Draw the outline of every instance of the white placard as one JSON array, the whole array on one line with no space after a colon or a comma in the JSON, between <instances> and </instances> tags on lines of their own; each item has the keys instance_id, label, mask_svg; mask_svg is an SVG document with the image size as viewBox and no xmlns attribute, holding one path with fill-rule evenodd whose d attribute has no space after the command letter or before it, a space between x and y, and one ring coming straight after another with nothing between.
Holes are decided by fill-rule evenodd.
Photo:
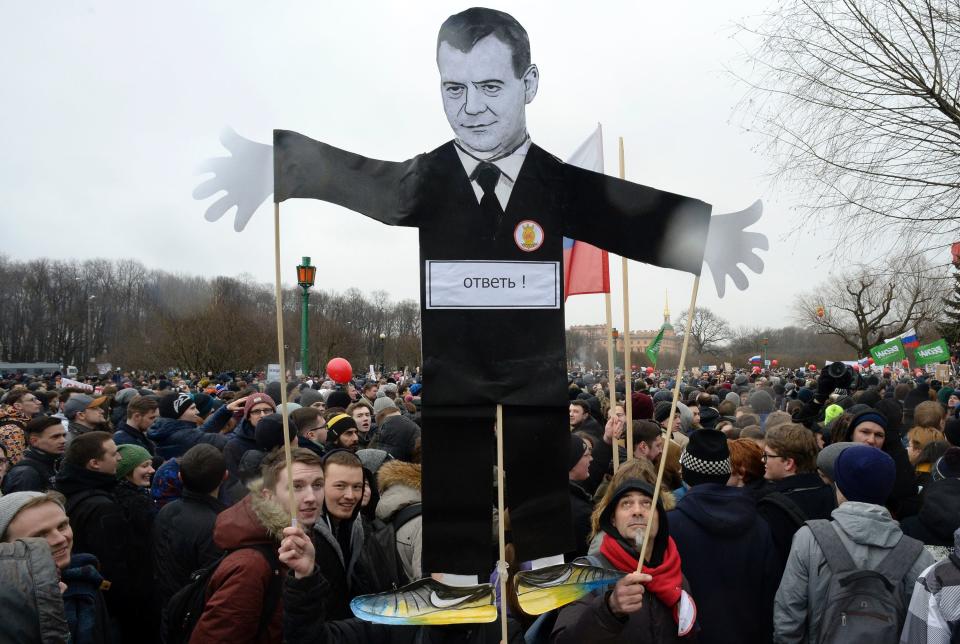
<instances>
[{"instance_id":1,"label":"white placard","mask_svg":"<svg viewBox=\"0 0 960 644\"><path fill-rule=\"evenodd\" d=\"M426 260L426 309L560 309L562 281L559 262L541 261L447 261Z\"/></svg>"},{"instance_id":2,"label":"white placard","mask_svg":"<svg viewBox=\"0 0 960 644\"><path fill-rule=\"evenodd\" d=\"M78 389L89 392L93 392L94 388L93 386L73 379L61 377L60 387L66 389Z\"/></svg>"},{"instance_id":3,"label":"white placard","mask_svg":"<svg viewBox=\"0 0 960 644\"><path fill-rule=\"evenodd\" d=\"M275 364L268 364L266 372L266 382L279 382L281 373L279 364L273 363Z\"/></svg>"}]
</instances>

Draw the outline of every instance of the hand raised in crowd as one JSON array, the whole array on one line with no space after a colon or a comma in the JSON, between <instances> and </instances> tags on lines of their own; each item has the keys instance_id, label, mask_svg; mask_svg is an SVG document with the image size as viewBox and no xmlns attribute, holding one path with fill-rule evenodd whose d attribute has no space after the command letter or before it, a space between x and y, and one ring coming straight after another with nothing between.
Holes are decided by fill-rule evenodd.
<instances>
[{"instance_id":1,"label":"hand raised in crowd","mask_svg":"<svg viewBox=\"0 0 960 644\"><path fill-rule=\"evenodd\" d=\"M279 550L279 560L294 572L294 576L298 579L306 577L313 573L315 565L315 548L310 538L298 527L288 527L283 530L283 537Z\"/></svg>"},{"instance_id":2,"label":"hand raised in crowd","mask_svg":"<svg viewBox=\"0 0 960 644\"><path fill-rule=\"evenodd\" d=\"M608 444L611 444L622 436L624 425L624 419L615 414L610 416L605 426L603 438L604 442Z\"/></svg>"},{"instance_id":3,"label":"hand raised in crowd","mask_svg":"<svg viewBox=\"0 0 960 644\"><path fill-rule=\"evenodd\" d=\"M233 412L238 411L242 409L246 401L249 396L244 396L231 401L227 405L227 409Z\"/></svg>"},{"instance_id":4,"label":"hand raised in crowd","mask_svg":"<svg viewBox=\"0 0 960 644\"><path fill-rule=\"evenodd\" d=\"M652 581L652 576L648 574L639 572L633 572L620 579L608 596L608 606L613 614L617 616L623 616L639 611L643 604L643 595L645 591L645 584Z\"/></svg>"}]
</instances>

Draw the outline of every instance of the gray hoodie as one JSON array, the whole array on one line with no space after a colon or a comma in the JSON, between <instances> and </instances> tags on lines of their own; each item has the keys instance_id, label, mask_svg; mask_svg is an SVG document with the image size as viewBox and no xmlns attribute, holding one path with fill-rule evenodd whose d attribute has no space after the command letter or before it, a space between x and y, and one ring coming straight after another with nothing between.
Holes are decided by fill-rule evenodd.
<instances>
[{"instance_id":1,"label":"gray hoodie","mask_svg":"<svg viewBox=\"0 0 960 644\"><path fill-rule=\"evenodd\" d=\"M809 528L803 525L795 534L781 583L775 597L774 612L774 642L778 644L816 643L822 616L826 608L827 594L832 575L820 548ZM898 523L893 519L887 509L879 505L847 501L832 512L832 524L855 563L862 568L875 568L898 542L903 535ZM908 605L915 582L923 571L935 561L931 554L923 549L899 587L904 606Z\"/></svg>"}]
</instances>

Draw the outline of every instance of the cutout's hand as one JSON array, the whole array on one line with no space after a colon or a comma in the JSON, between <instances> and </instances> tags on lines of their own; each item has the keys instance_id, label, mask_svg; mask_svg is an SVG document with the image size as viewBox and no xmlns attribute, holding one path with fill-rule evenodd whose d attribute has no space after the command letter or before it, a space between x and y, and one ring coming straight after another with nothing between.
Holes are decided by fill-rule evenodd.
<instances>
[{"instance_id":1,"label":"cutout's hand","mask_svg":"<svg viewBox=\"0 0 960 644\"><path fill-rule=\"evenodd\" d=\"M766 236L760 233L744 230L761 219L763 209L761 200L757 200L745 210L712 216L704 256L704 260L713 276L718 296L722 298L725 293L725 281L728 274L739 290L745 290L749 284L748 278L737 264L743 264L751 271L757 274L763 273L764 261L755 253L753 249L769 250L769 244Z\"/></svg>"},{"instance_id":2,"label":"cutout's hand","mask_svg":"<svg viewBox=\"0 0 960 644\"><path fill-rule=\"evenodd\" d=\"M193 192L193 199L202 200L221 192L227 193L210 205L206 211L205 218L209 221L217 221L232 208L236 207L234 229L241 232L258 207L273 193L273 146L249 140L237 134L233 129L228 127L221 132L220 140L231 156L206 159L199 168L200 173L214 173L213 177L198 185Z\"/></svg>"}]
</instances>

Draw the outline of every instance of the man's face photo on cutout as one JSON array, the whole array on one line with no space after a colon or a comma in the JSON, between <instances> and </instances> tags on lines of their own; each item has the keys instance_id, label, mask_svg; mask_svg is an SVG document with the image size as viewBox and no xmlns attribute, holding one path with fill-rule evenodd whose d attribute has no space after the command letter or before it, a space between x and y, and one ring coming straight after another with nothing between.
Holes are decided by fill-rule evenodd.
<instances>
[{"instance_id":1,"label":"man's face photo on cutout","mask_svg":"<svg viewBox=\"0 0 960 644\"><path fill-rule=\"evenodd\" d=\"M444 110L449 123L460 142L477 156L489 158L513 151L526 137L525 106L535 98L538 82L538 71L535 65L529 65L520 78L514 69L514 53L510 46L491 34L481 39L466 53L444 41L440 42L437 54Z\"/></svg>"}]
</instances>

